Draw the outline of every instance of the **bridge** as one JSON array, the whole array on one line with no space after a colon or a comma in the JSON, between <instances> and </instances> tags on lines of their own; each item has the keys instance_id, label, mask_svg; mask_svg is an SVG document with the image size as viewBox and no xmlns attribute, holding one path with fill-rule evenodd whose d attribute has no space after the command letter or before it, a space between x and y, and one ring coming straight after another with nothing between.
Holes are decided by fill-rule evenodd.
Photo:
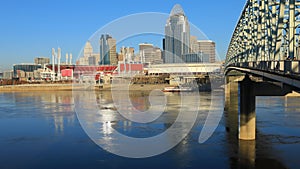
<instances>
[{"instance_id":1,"label":"bridge","mask_svg":"<svg viewBox=\"0 0 300 169\"><path fill-rule=\"evenodd\" d=\"M225 110L229 111L228 118L229 120L227 128L230 132L236 132L240 140L255 140L256 134L256 129L255 96L283 96L296 91L300 91L300 0L247 0L247 1L235 28L229 45L225 63L226 86L225 95L226 93Z\"/></svg>"}]
</instances>

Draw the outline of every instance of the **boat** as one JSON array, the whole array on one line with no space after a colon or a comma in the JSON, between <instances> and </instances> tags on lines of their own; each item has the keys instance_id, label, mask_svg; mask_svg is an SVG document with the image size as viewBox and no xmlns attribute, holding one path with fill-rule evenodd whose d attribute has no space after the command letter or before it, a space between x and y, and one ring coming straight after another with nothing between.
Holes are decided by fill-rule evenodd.
<instances>
[{"instance_id":1,"label":"boat","mask_svg":"<svg viewBox=\"0 0 300 169\"><path fill-rule=\"evenodd\" d=\"M166 92L192 92L193 90L193 88L191 87L182 87L176 86L174 87L166 87L161 91Z\"/></svg>"}]
</instances>

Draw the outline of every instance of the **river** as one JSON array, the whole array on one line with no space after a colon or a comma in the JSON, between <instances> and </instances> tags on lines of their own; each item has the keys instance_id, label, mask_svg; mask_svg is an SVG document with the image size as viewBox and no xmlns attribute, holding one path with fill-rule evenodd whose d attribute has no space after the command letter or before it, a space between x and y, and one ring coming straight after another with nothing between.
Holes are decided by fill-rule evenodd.
<instances>
[{"instance_id":1,"label":"river","mask_svg":"<svg viewBox=\"0 0 300 169\"><path fill-rule=\"evenodd\" d=\"M151 137L162 133L172 126L180 112L183 103L181 94L169 93L165 95L167 107L158 119L149 123L141 124L129 121L124 117L119 115L115 107L111 92L98 92L94 93L96 104L85 105L85 107L93 109L97 106L98 112L87 116L78 112L75 94L71 92L15 92L0 93L0 169L63 169L70 168L74 169L85 168L125 168L129 169L140 168L230 168L299 168L300 164L298 154L300 150L300 97L256 97L257 140L249 142L238 141L235 136L228 132L226 127L230 120L226 119L229 112L221 112L221 119L211 137L203 143L199 143L198 139L212 106L223 100L212 98L212 93L200 93L199 102L195 102L195 94L186 94L185 99L187 106L182 111L188 111L198 110L194 125L180 143L166 152L147 158L128 158L112 154L96 144L90 137L89 131L84 127L82 123L94 125L103 118L110 118L102 123L108 125L120 133L131 137L144 138ZM143 111L147 110L151 105L148 98L149 92L136 92L130 95L130 99L136 110ZM120 143L111 136L115 130L105 129L105 126L99 126L100 143L113 147ZM217 97L222 99L223 93L218 91ZM166 142L156 142L157 145L163 146ZM194 104L199 105L199 109L192 106ZM164 139L172 140L173 136ZM103 139L106 134L110 136ZM81 99L85 97L83 93ZM118 99L127 99L122 97Z\"/></svg>"}]
</instances>

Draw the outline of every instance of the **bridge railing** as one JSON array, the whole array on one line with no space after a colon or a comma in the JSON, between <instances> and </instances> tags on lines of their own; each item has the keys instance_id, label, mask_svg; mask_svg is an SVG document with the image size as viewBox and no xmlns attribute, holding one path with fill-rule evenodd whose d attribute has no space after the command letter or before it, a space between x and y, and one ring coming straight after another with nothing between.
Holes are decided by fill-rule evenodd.
<instances>
[{"instance_id":1,"label":"bridge railing","mask_svg":"<svg viewBox=\"0 0 300 169\"><path fill-rule=\"evenodd\" d=\"M279 70L285 72L294 72L299 73L299 62L295 62L300 60L300 0L247 0L236 27L234 31L228 48L225 66L234 65L247 65L253 67L257 66L257 68L272 70Z\"/></svg>"},{"instance_id":2,"label":"bridge railing","mask_svg":"<svg viewBox=\"0 0 300 169\"><path fill-rule=\"evenodd\" d=\"M227 67L236 67L247 68L251 69L260 70L268 72L275 72L280 74L284 74L295 75L300 76L300 61L292 61L286 60L282 60L280 61L266 61L248 62L237 62L227 65Z\"/></svg>"}]
</instances>

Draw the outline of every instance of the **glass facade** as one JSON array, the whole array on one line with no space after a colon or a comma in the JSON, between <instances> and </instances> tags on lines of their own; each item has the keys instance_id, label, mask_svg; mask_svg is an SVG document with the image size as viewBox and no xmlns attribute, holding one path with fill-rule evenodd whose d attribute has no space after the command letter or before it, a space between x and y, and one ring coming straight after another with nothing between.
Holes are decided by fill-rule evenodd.
<instances>
[{"instance_id":1,"label":"glass facade","mask_svg":"<svg viewBox=\"0 0 300 169\"><path fill-rule=\"evenodd\" d=\"M41 65L33 64L21 64L19 65L14 65L13 68L13 76L16 77L17 77L17 71L20 70L26 72L33 72L38 69L42 68L42 67Z\"/></svg>"},{"instance_id":2,"label":"glass facade","mask_svg":"<svg viewBox=\"0 0 300 169\"><path fill-rule=\"evenodd\" d=\"M165 39L164 41L165 55L164 57L165 63L181 63L182 61L181 59L182 55L187 54L189 53L190 43L190 28L188 20L184 13L182 8L178 5L175 5L172 10L171 13L170 17L168 18L167 23L165 27Z\"/></svg>"},{"instance_id":3,"label":"glass facade","mask_svg":"<svg viewBox=\"0 0 300 169\"><path fill-rule=\"evenodd\" d=\"M210 63L210 56L208 54L202 53L193 53L191 54L186 54L182 55L182 62L185 63Z\"/></svg>"}]
</instances>

